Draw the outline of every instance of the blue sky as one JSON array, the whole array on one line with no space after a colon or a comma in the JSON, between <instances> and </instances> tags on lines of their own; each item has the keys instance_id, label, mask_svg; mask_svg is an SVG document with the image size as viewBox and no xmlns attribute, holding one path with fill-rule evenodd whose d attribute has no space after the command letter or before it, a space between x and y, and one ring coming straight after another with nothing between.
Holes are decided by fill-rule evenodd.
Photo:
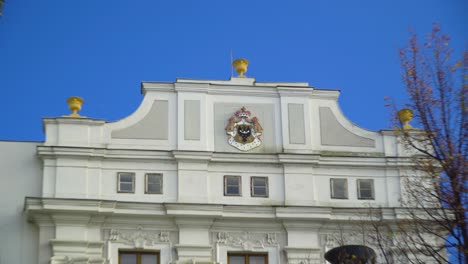
<instances>
[{"instance_id":1,"label":"blue sky","mask_svg":"<svg viewBox=\"0 0 468 264\"><path fill-rule=\"evenodd\" d=\"M373 130L389 128L389 115L384 105L384 96L394 97L399 102L404 103L404 88L401 82L398 49L406 43L410 27L422 36L430 31L434 21L440 22L444 32L450 35L457 54L467 47L468 2L461 0L358 0L258 1L224 1L220 0L186 1L158 1L88 0L76 1L48 0L44 1L30 0L18 1L6 0L0 20L0 110L3 120L0 126L0 140L44 140L41 118L58 116L70 113L64 100L73 94L85 98L82 115L111 121L120 119L132 113L141 102L140 81L174 81L178 78L213 79L230 79L230 53L232 49L235 57L245 57L251 62L247 75L259 81L289 81L308 82L312 87L338 89L342 91L340 104L345 115L357 125Z\"/></svg>"}]
</instances>

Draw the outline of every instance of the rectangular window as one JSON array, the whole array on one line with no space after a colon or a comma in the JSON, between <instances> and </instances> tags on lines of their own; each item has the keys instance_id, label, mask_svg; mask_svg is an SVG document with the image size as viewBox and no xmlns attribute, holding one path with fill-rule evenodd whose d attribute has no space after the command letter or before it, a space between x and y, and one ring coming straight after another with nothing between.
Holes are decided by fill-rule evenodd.
<instances>
[{"instance_id":1,"label":"rectangular window","mask_svg":"<svg viewBox=\"0 0 468 264\"><path fill-rule=\"evenodd\" d=\"M134 173L124 172L119 172L118 175L118 190L116 190L120 193L134 193L135 179L135 175Z\"/></svg>"},{"instance_id":2,"label":"rectangular window","mask_svg":"<svg viewBox=\"0 0 468 264\"><path fill-rule=\"evenodd\" d=\"M160 262L160 257L159 252L155 252L135 251L119 251L119 264L159 264Z\"/></svg>"},{"instance_id":3,"label":"rectangular window","mask_svg":"<svg viewBox=\"0 0 468 264\"><path fill-rule=\"evenodd\" d=\"M227 196L241 196L241 177L239 176L224 176L224 195Z\"/></svg>"},{"instance_id":4,"label":"rectangular window","mask_svg":"<svg viewBox=\"0 0 468 264\"><path fill-rule=\"evenodd\" d=\"M251 177L251 196L254 197L268 197L268 177Z\"/></svg>"},{"instance_id":5,"label":"rectangular window","mask_svg":"<svg viewBox=\"0 0 468 264\"><path fill-rule=\"evenodd\" d=\"M374 183L372 179L370 179L362 180L364 179L361 179L357 180L358 195L358 199L369 200L373 200L374 198Z\"/></svg>"},{"instance_id":6,"label":"rectangular window","mask_svg":"<svg viewBox=\"0 0 468 264\"><path fill-rule=\"evenodd\" d=\"M149 173L145 175L145 193L148 194L162 194L163 192L163 176L164 175L160 174Z\"/></svg>"},{"instance_id":7,"label":"rectangular window","mask_svg":"<svg viewBox=\"0 0 468 264\"><path fill-rule=\"evenodd\" d=\"M348 198L348 194L347 179L330 179L331 193L331 198L336 199L346 199Z\"/></svg>"},{"instance_id":8,"label":"rectangular window","mask_svg":"<svg viewBox=\"0 0 468 264\"><path fill-rule=\"evenodd\" d=\"M228 253L228 264L268 264L268 255L265 253Z\"/></svg>"}]
</instances>

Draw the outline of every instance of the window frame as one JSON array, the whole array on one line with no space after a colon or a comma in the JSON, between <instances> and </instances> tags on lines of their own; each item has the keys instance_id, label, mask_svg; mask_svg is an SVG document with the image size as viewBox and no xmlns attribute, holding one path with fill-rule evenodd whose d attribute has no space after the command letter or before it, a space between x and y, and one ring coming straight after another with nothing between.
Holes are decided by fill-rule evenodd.
<instances>
[{"instance_id":1,"label":"window frame","mask_svg":"<svg viewBox=\"0 0 468 264\"><path fill-rule=\"evenodd\" d=\"M241 176L233 175L224 175L224 180L223 178L224 184L224 196L242 196L242 178ZM234 178L238 179L238 186L239 190L238 194L229 194L227 191L228 187L227 180L229 178Z\"/></svg>"},{"instance_id":2,"label":"window frame","mask_svg":"<svg viewBox=\"0 0 468 264\"><path fill-rule=\"evenodd\" d=\"M135 173L131 172L118 172L117 175L117 193L135 193ZM132 190L130 191L125 191L121 190L121 176L123 175L127 176L128 175L132 176ZM126 181L125 183L127 183Z\"/></svg>"},{"instance_id":3,"label":"window frame","mask_svg":"<svg viewBox=\"0 0 468 264\"><path fill-rule=\"evenodd\" d=\"M359 200L375 200L375 188L374 179L357 179L357 195ZM371 197L361 197L361 187L360 183L362 182L366 182L366 181L371 183L370 187L371 191Z\"/></svg>"},{"instance_id":4,"label":"window frame","mask_svg":"<svg viewBox=\"0 0 468 264\"><path fill-rule=\"evenodd\" d=\"M344 200L349 199L348 184L348 179L344 178L330 178L330 195L331 199L337 199ZM345 193L344 197L337 197L334 190L334 182L337 181L344 181L345 183L344 185Z\"/></svg>"},{"instance_id":5,"label":"window frame","mask_svg":"<svg viewBox=\"0 0 468 264\"><path fill-rule=\"evenodd\" d=\"M136 254L137 260L136 264L141 264L141 255L146 254L156 255L157 257L158 264L161 264L161 256L160 251L146 250L141 250L123 249L119 249L118 252L118 264L121 264L121 254Z\"/></svg>"},{"instance_id":6,"label":"window frame","mask_svg":"<svg viewBox=\"0 0 468 264\"><path fill-rule=\"evenodd\" d=\"M267 176L252 176L250 180L251 190L251 197L256 197L265 198L269 197L269 180ZM254 189L254 179L257 179L255 178L261 179L265 179L265 195L261 195L255 194Z\"/></svg>"},{"instance_id":7,"label":"window frame","mask_svg":"<svg viewBox=\"0 0 468 264\"><path fill-rule=\"evenodd\" d=\"M230 256L240 256L244 257L244 260L245 264L249 264L250 260L249 257L254 256L261 256L265 257L265 264L267 264L269 263L268 256L268 252L228 252L227 255L227 264L230 264Z\"/></svg>"},{"instance_id":8,"label":"window frame","mask_svg":"<svg viewBox=\"0 0 468 264\"><path fill-rule=\"evenodd\" d=\"M164 178L162 173L146 173L145 176L145 194L163 194L163 186ZM148 180L149 176L156 176L160 177L160 192L150 192L148 187L149 185L149 184Z\"/></svg>"}]
</instances>

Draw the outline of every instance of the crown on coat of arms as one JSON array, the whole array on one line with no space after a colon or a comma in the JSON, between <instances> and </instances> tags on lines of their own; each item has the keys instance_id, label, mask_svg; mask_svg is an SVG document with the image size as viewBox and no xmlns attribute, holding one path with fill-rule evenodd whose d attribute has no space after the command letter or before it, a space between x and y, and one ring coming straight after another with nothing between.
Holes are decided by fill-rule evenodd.
<instances>
[{"instance_id":1,"label":"crown on coat of arms","mask_svg":"<svg viewBox=\"0 0 468 264\"><path fill-rule=\"evenodd\" d=\"M236 116L241 118L246 117L246 118L250 117L251 113L250 111L247 111L245 107L242 107L240 110L235 112L235 114Z\"/></svg>"}]
</instances>

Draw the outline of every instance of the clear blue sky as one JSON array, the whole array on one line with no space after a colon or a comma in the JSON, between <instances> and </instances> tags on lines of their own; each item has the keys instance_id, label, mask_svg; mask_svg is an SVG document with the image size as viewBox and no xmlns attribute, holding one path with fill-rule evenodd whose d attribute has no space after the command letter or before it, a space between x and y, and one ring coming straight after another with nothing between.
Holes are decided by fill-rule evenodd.
<instances>
[{"instance_id":1,"label":"clear blue sky","mask_svg":"<svg viewBox=\"0 0 468 264\"><path fill-rule=\"evenodd\" d=\"M0 20L0 111L3 120L0 124L0 140L44 140L41 118L58 116L70 113L64 100L70 95L79 95L85 99L82 115L111 121L123 118L133 112L141 102L140 81L174 81L178 78L213 79L230 79L230 50L237 57L245 57L251 61L247 75L262 81L294 81L307 82L315 88L341 89L340 104L345 115L357 125L373 130L389 128L389 115L384 106L384 96L391 96L403 103L404 90L400 77L398 50L408 40L408 31L411 27L422 36L430 31L434 21L440 22L444 32L450 35L458 55L467 46L468 18L468 0L377 0L237 1L205 0L201 1L107 0L66 1L62 0L6 0Z\"/></svg>"}]
</instances>

